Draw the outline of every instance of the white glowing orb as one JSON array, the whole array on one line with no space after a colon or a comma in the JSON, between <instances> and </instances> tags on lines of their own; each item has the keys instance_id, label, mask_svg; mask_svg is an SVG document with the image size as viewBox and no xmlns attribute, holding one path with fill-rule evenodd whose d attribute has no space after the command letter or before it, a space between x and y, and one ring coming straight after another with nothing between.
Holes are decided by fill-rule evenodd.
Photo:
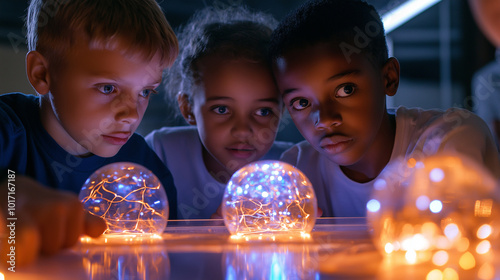
<instances>
[{"instance_id":1,"label":"white glowing orb","mask_svg":"<svg viewBox=\"0 0 500 280\"><path fill-rule=\"evenodd\" d=\"M120 162L107 165L97 170L89 177L80 191L79 198L83 205L84 209L92 214L103 218L106 222L108 227L104 234L161 234L166 226L169 212L169 207L166 193L159 179L148 169L138 164L126 162Z\"/></svg>"},{"instance_id":2,"label":"white glowing orb","mask_svg":"<svg viewBox=\"0 0 500 280\"><path fill-rule=\"evenodd\" d=\"M498 183L486 169L466 157L455 154L440 154L418 160L412 159L392 161L381 174L377 185L367 206L367 219L372 229L373 237L381 252L388 254L401 254L408 264L430 261L440 265L453 263L464 269L489 258L497 246L500 235L500 198ZM458 256L466 254L465 261L442 257L446 251L446 256Z\"/></svg>"},{"instance_id":3,"label":"white glowing orb","mask_svg":"<svg viewBox=\"0 0 500 280\"><path fill-rule=\"evenodd\" d=\"M307 177L299 170L291 165L278 161L258 161L245 166L233 174L225 190L222 207L224 222L230 233L234 235L241 235L257 233L285 233L289 234L298 233L310 233L315 224L317 211L317 200L311 184Z\"/></svg>"}]
</instances>

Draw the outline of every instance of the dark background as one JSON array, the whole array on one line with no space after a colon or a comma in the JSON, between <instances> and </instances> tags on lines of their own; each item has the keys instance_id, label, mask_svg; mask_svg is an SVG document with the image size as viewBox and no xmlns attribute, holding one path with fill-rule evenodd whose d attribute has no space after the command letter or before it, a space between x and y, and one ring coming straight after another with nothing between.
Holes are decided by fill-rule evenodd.
<instances>
[{"instance_id":1,"label":"dark background","mask_svg":"<svg viewBox=\"0 0 500 280\"><path fill-rule=\"evenodd\" d=\"M392 55L398 58L401 65L401 83L399 92L395 97L387 98L390 108L402 105L410 107L437 108L462 107L472 110L470 83L474 72L494 58L494 48L479 31L473 19L466 0L443 0L387 35ZM23 58L26 52L23 29L23 18L28 1L16 0L0 0L0 85L0 93L12 91L22 91L33 94L22 70ZM190 0L165 0L159 2L174 30L187 21L194 11L209 5L224 6L230 4L242 4L254 9L273 14L277 20L282 19L290 10L302 4L304 0ZM172 118L172 114L165 114L173 108L166 109L166 105L161 94L153 98L138 132L145 135L153 129L166 125L175 125L184 124L181 120ZM302 139L287 114L282 121L282 127L277 137L281 140L298 141ZM367 0L383 14L406 1L404 0Z\"/></svg>"}]
</instances>

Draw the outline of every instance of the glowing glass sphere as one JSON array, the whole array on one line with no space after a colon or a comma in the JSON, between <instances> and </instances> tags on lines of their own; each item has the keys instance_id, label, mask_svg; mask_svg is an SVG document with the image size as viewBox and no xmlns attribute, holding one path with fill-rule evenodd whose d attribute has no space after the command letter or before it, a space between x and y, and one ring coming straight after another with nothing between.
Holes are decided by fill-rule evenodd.
<instances>
[{"instance_id":1,"label":"glowing glass sphere","mask_svg":"<svg viewBox=\"0 0 500 280\"><path fill-rule=\"evenodd\" d=\"M161 234L167 223L169 211L169 207L166 193L161 183L155 175L148 169L138 164L126 162L108 164L94 172L87 180L80 191L79 198L83 205L84 209L92 214L103 218L106 222L108 227L104 234Z\"/></svg>"},{"instance_id":2,"label":"glowing glass sphere","mask_svg":"<svg viewBox=\"0 0 500 280\"><path fill-rule=\"evenodd\" d=\"M486 169L467 158L454 154L438 154L418 161L412 158L408 160L398 160L389 164L374 184L374 192L371 199L367 204L367 218L372 230L375 243L384 254L392 255L396 254L408 264L430 262L436 266L453 265L465 270L470 269L492 257L500 231L500 197L497 182Z\"/></svg>"},{"instance_id":3,"label":"glowing glass sphere","mask_svg":"<svg viewBox=\"0 0 500 280\"><path fill-rule=\"evenodd\" d=\"M258 161L245 166L233 174L226 188L222 204L222 211L225 224L231 234L237 234L241 235L255 233L310 233L314 226L316 220L317 206L316 196L309 180L301 171L289 164L278 161Z\"/></svg>"}]
</instances>

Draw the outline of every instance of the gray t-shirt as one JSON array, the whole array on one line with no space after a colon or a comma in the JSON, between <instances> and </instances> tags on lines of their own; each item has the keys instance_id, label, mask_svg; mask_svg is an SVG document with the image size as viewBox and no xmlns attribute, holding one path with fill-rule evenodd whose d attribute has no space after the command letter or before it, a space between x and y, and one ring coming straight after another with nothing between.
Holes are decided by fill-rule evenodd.
<instances>
[{"instance_id":1,"label":"gray t-shirt","mask_svg":"<svg viewBox=\"0 0 500 280\"><path fill-rule=\"evenodd\" d=\"M500 146L500 141L495 133L494 122L496 121L500 121L500 48L497 51L497 57L495 61L491 62L476 72L472 80L472 89L474 105L474 110L486 123L489 127L495 139L498 146Z\"/></svg>"}]
</instances>

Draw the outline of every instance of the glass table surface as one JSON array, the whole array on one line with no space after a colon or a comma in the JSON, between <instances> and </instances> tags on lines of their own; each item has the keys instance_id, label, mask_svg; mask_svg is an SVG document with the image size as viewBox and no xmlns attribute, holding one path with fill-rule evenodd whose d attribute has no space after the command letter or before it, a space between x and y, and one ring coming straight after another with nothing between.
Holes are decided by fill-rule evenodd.
<instances>
[{"instance_id":1,"label":"glass table surface","mask_svg":"<svg viewBox=\"0 0 500 280\"><path fill-rule=\"evenodd\" d=\"M264 235L250 239L231 237L222 220L183 220L169 221L163 235L153 242L147 243L107 242L91 243L81 242L72 248L54 256L41 258L28 267L16 268L16 272L2 271L6 279L171 279L406 279L426 279L433 267L423 266L393 265L380 254L372 241L365 218L319 218L310 236L286 236L276 237ZM458 279L474 279L466 275Z\"/></svg>"}]
</instances>

